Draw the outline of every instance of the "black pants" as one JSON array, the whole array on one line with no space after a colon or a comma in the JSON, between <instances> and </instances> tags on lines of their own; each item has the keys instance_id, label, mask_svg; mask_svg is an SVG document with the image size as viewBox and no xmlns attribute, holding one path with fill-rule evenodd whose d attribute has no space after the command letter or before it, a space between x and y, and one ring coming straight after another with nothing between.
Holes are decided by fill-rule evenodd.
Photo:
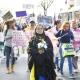
<instances>
[{"instance_id":1,"label":"black pants","mask_svg":"<svg viewBox=\"0 0 80 80\"><path fill-rule=\"evenodd\" d=\"M11 47L5 46L4 51L6 58L6 67L9 67L10 59L11 61L11 65L14 65L15 61L15 59L13 51Z\"/></svg>"}]
</instances>

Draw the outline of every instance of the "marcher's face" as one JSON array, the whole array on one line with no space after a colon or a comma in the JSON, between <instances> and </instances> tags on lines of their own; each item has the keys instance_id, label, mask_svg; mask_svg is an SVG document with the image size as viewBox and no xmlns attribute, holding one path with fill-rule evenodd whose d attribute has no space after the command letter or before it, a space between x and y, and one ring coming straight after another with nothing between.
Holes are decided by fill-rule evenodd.
<instances>
[{"instance_id":1,"label":"marcher's face","mask_svg":"<svg viewBox=\"0 0 80 80\"><path fill-rule=\"evenodd\" d=\"M73 21L72 26L73 29L77 28L77 26L76 22L74 22Z\"/></svg>"},{"instance_id":2,"label":"marcher's face","mask_svg":"<svg viewBox=\"0 0 80 80\"><path fill-rule=\"evenodd\" d=\"M58 24L57 25L58 30L61 26L61 23L60 23Z\"/></svg>"},{"instance_id":3,"label":"marcher's face","mask_svg":"<svg viewBox=\"0 0 80 80\"><path fill-rule=\"evenodd\" d=\"M64 28L65 30L69 30L70 26L69 24L66 24Z\"/></svg>"},{"instance_id":4,"label":"marcher's face","mask_svg":"<svg viewBox=\"0 0 80 80\"><path fill-rule=\"evenodd\" d=\"M32 25L34 28L35 24L36 23L31 23L31 27Z\"/></svg>"},{"instance_id":5,"label":"marcher's face","mask_svg":"<svg viewBox=\"0 0 80 80\"><path fill-rule=\"evenodd\" d=\"M15 29L15 24L17 23L14 22L10 24L10 27L13 29Z\"/></svg>"},{"instance_id":6,"label":"marcher's face","mask_svg":"<svg viewBox=\"0 0 80 80\"><path fill-rule=\"evenodd\" d=\"M41 34L43 34L44 30L42 26L38 26L37 28L36 26L36 33Z\"/></svg>"}]
</instances>

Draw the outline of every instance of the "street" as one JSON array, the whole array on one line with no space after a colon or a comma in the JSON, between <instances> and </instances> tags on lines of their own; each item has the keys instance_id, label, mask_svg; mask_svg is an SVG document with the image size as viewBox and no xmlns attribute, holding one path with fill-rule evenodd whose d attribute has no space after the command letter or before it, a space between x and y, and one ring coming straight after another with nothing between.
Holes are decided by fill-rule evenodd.
<instances>
[{"instance_id":1,"label":"street","mask_svg":"<svg viewBox=\"0 0 80 80\"><path fill-rule=\"evenodd\" d=\"M5 61L2 61L0 65L0 80L29 80L29 72L28 74L27 69L26 65L27 67L26 61L27 63L26 57L19 57L21 58L17 60L15 67L15 72L12 74L6 74L6 72Z\"/></svg>"},{"instance_id":2,"label":"street","mask_svg":"<svg viewBox=\"0 0 80 80\"><path fill-rule=\"evenodd\" d=\"M27 55L24 54L20 56L16 62L15 68L15 72L12 74L6 74L5 60L1 60L3 61L0 63L0 80L29 80L29 71L27 71L27 57L24 57ZM67 61L65 61L64 68L64 76L63 77L59 75L61 74L57 72L58 78L58 80L76 80L80 80L80 72L76 74L76 78L74 79L69 79L68 69L67 65ZM79 63L80 63L80 62L79 61ZM80 65L79 64L79 66L80 66ZM60 78L61 79L59 79L59 78Z\"/></svg>"}]
</instances>

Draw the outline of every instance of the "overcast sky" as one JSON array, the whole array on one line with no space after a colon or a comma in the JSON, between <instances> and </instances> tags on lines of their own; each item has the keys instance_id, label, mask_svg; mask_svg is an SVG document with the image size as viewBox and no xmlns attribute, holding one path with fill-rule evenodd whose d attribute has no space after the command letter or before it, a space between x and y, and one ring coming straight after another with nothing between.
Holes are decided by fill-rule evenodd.
<instances>
[{"instance_id":1,"label":"overcast sky","mask_svg":"<svg viewBox=\"0 0 80 80\"><path fill-rule=\"evenodd\" d=\"M36 6L37 5L39 5L41 0L0 0L0 9L9 9L15 12L16 11L18 11L25 10L25 7L23 10L23 4L32 4ZM50 8L48 9L48 13L49 15L53 15L54 13L55 12L53 11L58 12L61 7L64 7L64 1L66 0L54 0L54 2ZM30 12L34 12L38 14L43 12L42 8L38 6L39 7L34 8L34 11L33 9L29 10L29 9L26 11Z\"/></svg>"}]
</instances>

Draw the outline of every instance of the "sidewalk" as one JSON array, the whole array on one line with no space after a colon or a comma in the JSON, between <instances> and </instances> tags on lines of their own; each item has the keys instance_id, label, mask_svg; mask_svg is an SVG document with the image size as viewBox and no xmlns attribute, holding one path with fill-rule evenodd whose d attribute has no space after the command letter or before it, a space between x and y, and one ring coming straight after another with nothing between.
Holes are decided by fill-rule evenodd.
<instances>
[{"instance_id":1,"label":"sidewalk","mask_svg":"<svg viewBox=\"0 0 80 80\"><path fill-rule=\"evenodd\" d=\"M67 59L65 60L64 64L64 68L63 72L64 70L64 75L63 76L59 73L61 72L57 72L57 75L60 80L80 80L80 58L79 56L78 64L79 72L78 73L74 73L76 78L74 79L70 79L69 76L69 72Z\"/></svg>"},{"instance_id":2,"label":"sidewalk","mask_svg":"<svg viewBox=\"0 0 80 80\"><path fill-rule=\"evenodd\" d=\"M23 56L19 58L16 63L15 68L15 73L11 74L6 74L5 62L3 61L0 65L0 80L29 80L29 72L28 74L27 70L26 66L27 67L26 61L27 63L26 57L23 57Z\"/></svg>"}]
</instances>

